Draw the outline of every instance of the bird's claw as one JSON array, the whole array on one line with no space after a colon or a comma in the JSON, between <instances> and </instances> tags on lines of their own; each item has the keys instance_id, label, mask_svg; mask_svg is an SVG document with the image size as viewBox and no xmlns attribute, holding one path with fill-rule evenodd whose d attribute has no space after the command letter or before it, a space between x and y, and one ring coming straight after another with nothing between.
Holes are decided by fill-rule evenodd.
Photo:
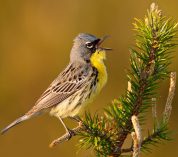
<instances>
[{"instance_id":1,"label":"bird's claw","mask_svg":"<svg viewBox=\"0 0 178 157\"><path fill-rule=\"evenodd\" d=\"M71 137L75 135L74 131L70 129L67 129L68 136L67 141L71 139Z\"/></svg>"},{"instance_id":2,"label":"bird's claw","mask_svg":"<svg viewBox=\"0 0 178 157\"><path fill-rule=\"evenodd\" d=\"M71 119L79 123L80 121L81 123L81 118L79 116L76 116L72 117L68 117Z\"/></svg>"}]
</instances>

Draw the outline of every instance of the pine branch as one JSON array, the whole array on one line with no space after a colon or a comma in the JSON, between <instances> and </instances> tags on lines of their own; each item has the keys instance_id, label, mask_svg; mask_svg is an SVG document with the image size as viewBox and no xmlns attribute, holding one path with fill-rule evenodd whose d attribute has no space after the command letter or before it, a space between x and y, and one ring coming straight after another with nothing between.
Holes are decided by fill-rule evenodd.
<instances>
[{"instance_id":1,"label":"pine branch","mask_svg":"<svg viewBox=\"0 0 178 157\"><path fill-rule=\"evenodd\" d=\"M170 117L172 106L172 100L174 95L176 83L176 74L175 72L171 72L170 77L170 84L168 96L167 101L165 106L165 110L163 114L163 121L159 124L160 123L155 123L155 126L153 132L150 134L148 131L148 135L141 143L141 147L143 151L150 151L149 145L154 145L160 143L164 140L170 140L169 136L168 138L169 132L168 127L167 125ZM130 145L132 146L129 148L123 149L121 150L121 154L124 153L126 153L134 151L134 145ZM156 111L153 112L153 117L156 118L158 117L154 115ZM154 109L155 111L155 106Z\"/></svg>"},{"instance_id":2,"label":"pine branch","mask_svg":"<svg viewBox=\"0 0 178 157\"><path fill-rule=\"evenodd\" d=\"M177 23L163 16L161 10L158 9L158 6L153 3L147 13L144 20L135 19L134 28L136 32L136 45L134 48L130 48L130 69L127 76L128 80L128 87L125 94L118 99L114 99L111 104L104 110L104 114L101 116L96 114L92 117L90 113L86 113L84 118L80 121L83 124L71 130L73 131L72 137L76 135L80 136L80 148L90 149L91 148L96 152L96 156L104 156L117 157L122 156L126 153L132 154L132 156L140 156L140 151L150 151L150 145L154 145L163 140L169 140L168 122L171 114L173 97L175 92L176 77L175 73L171 73L170 82L170 86L167 101L163 115L162 120L159 122L157 118L156 107L157 107L156 96L156 91L160 86L160 80L167 79L170 73L168 67L171 62L171 56L172 50L176 45L175 40ZM148 136L142 140L141 135L141 128L145 119L147 110L152 107L153 117L155 121L154 128L152 133L148 132ZM130 148L123 148L123 144L130 133L132 136L132 143ZM53 146L69 139L68 135L66 134L53 142L51 146Z\"/></svg>"},{"instance_id":3,"label":"pine branch","mask_svg":"<svg viewBox=\"0 0 178 157\"><path fill-rule=\"evenodd\" d=\"M166 125L163 124L159 127L154 129L152 133L150 134L148 131L148 136L142 141L141 146L142 151L149 151L150 153L151 148L148 146L153 145L154 145L154 146L159 143L160 143L164 140L169 140L167 141L172 140L167 136L169 133L168 129ZM122 149L121 153L123 154L124 153L128 153L133 152L134 148L132 147L134 147L132 144L130 148Z\"/></svg>"},{"instance_id":4,"label":"pine branch","mask_svg":"<svg viewBox=\"0 0 178 157\"><path fill-rule=\"evenodd\" d=\"M167 70L167 66L168 66L170 62L167 58L168 58L166 50L170 49L175 45L172 41L173 36L175 31L174 29L177 24L172 24L167 20L165 21L161 14L161 12L155 4L152 4L149 12L147 17L146 17L144 22L140 20L136 19L136 23L134 23L135 30L138 32L137 37L137 42L136 44L138 49L142 51L139 51L135 49L131 49L131 67L132 69L128 78L132 85L132 92L128 91L125 97L121 98L120 100L125 112L126 118L124 115L125 125L124 129L120 129L118 140L119 142L117 146L121 148L127 136L132 130L132 124L131 119L132 115L137 115L141 112L143 114L146 109L150 106L150 102L151 98L154 94L154 92L157 87L160 80L166 78L169 73Z\"/></svg>"}]
</instances>

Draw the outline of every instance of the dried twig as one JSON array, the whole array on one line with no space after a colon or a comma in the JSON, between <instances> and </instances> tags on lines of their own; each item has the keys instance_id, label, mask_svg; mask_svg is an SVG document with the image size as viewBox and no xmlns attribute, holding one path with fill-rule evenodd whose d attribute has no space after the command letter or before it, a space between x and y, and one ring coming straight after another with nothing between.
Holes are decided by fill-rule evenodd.
<instances>
[{"instance_id":1,"label":"dried twig","mask_svg":"<svg viewBox=\"0 0 178 157\"><path fill-rule=\"evenodd\" d=\"M79 125L71 130L70 129L71 133L70 135L67 133L56 139L48 146L51 148L65 141L67 141L73 137L73 136L78 135L76 134L84 130L85 130L85 126L81 123L83 122L79 123Z\"/></svg>"},{"instance_id":2,"label":"dried twig","mask_svg":"<svg viewBox=\"0 0 178 157\"><path fill-rule=\"evenodd\" d=\"M171 113L172 109L172 103L175 92L176 82L176 72L171 72L170 77L170 84L169 91L166 103L165 108L163 115L163 121L164 123L168 123Z\"/></svg>"},{"instance_id":3,"label":"dried twig","mask_svg":"<svg viewBox=\"0 0 178 157\"><path fill-rule=\"evenodd\" d=\"M154 121L158 122L157 121L157 101L156 103L157 99L155 98L150 99L152 100L152 115L154 119Z\"/></svg>"},{"instance_id":4,"label":"dried twig","mask_svg":"<svg viewBox=\"0 0 178 157\"><path fill-rule=\"evenodd\" d=\"M133 127L135 131L136 132L132 132L131 134L133 141L133 157L138 157L140 153L141 144L142 142L141 133L141 129L139 124L139 120L138 120L137 116L133 115L135 116L132 116L131 120L132 120Z\"/></svg>"}]
</instances>

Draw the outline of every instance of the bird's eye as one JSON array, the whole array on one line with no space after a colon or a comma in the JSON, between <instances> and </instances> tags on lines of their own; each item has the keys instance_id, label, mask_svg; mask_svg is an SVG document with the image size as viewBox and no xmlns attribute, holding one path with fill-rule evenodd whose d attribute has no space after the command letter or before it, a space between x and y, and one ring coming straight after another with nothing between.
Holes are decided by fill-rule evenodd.
<instances>
[{"instance_id":1,"label":"bird's eye","mask_svg":"<svg viewBox=\"0 0 178 157\"><path fill-rule=\"evenodd\" d=\"M86 47L90 49L92 49L94 47L93 43L89 42L86 42Z\"/></svg>"}]
</instances>

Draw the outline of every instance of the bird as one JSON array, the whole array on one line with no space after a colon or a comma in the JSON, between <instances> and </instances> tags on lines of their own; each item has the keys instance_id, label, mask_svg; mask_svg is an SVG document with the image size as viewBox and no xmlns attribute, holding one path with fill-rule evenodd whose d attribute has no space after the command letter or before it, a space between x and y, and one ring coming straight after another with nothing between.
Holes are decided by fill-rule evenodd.
<instances>
[{"instance_id":1,"label":"bird","mask_svg":"<svg viewBox=\"0 0 178 157\"><path fill-rule=\"evenodd\" d=\"M85 33L80 33L74 39L72 48L70 54L70 59L69 63L66 67L49 86L40 97L32 108L22 116L14 121L2 130L0 134L3 134L13 127L20 123L38 115L42 113L49 112L53 116L57 117L61 122L65 129L67 134L71 135L71 131L65 124L63 120L65 118L70 118L77 119L78 115L84 110L85 106L93 100L96 95L98 95L101 90L107 82L107 72L106 67L104 61L106 58L106 52L111 48L104 48L100 46L103 42L108 36L104 36L103 38L99 38L91 34Z\"/></svg>"}]
</instances>

